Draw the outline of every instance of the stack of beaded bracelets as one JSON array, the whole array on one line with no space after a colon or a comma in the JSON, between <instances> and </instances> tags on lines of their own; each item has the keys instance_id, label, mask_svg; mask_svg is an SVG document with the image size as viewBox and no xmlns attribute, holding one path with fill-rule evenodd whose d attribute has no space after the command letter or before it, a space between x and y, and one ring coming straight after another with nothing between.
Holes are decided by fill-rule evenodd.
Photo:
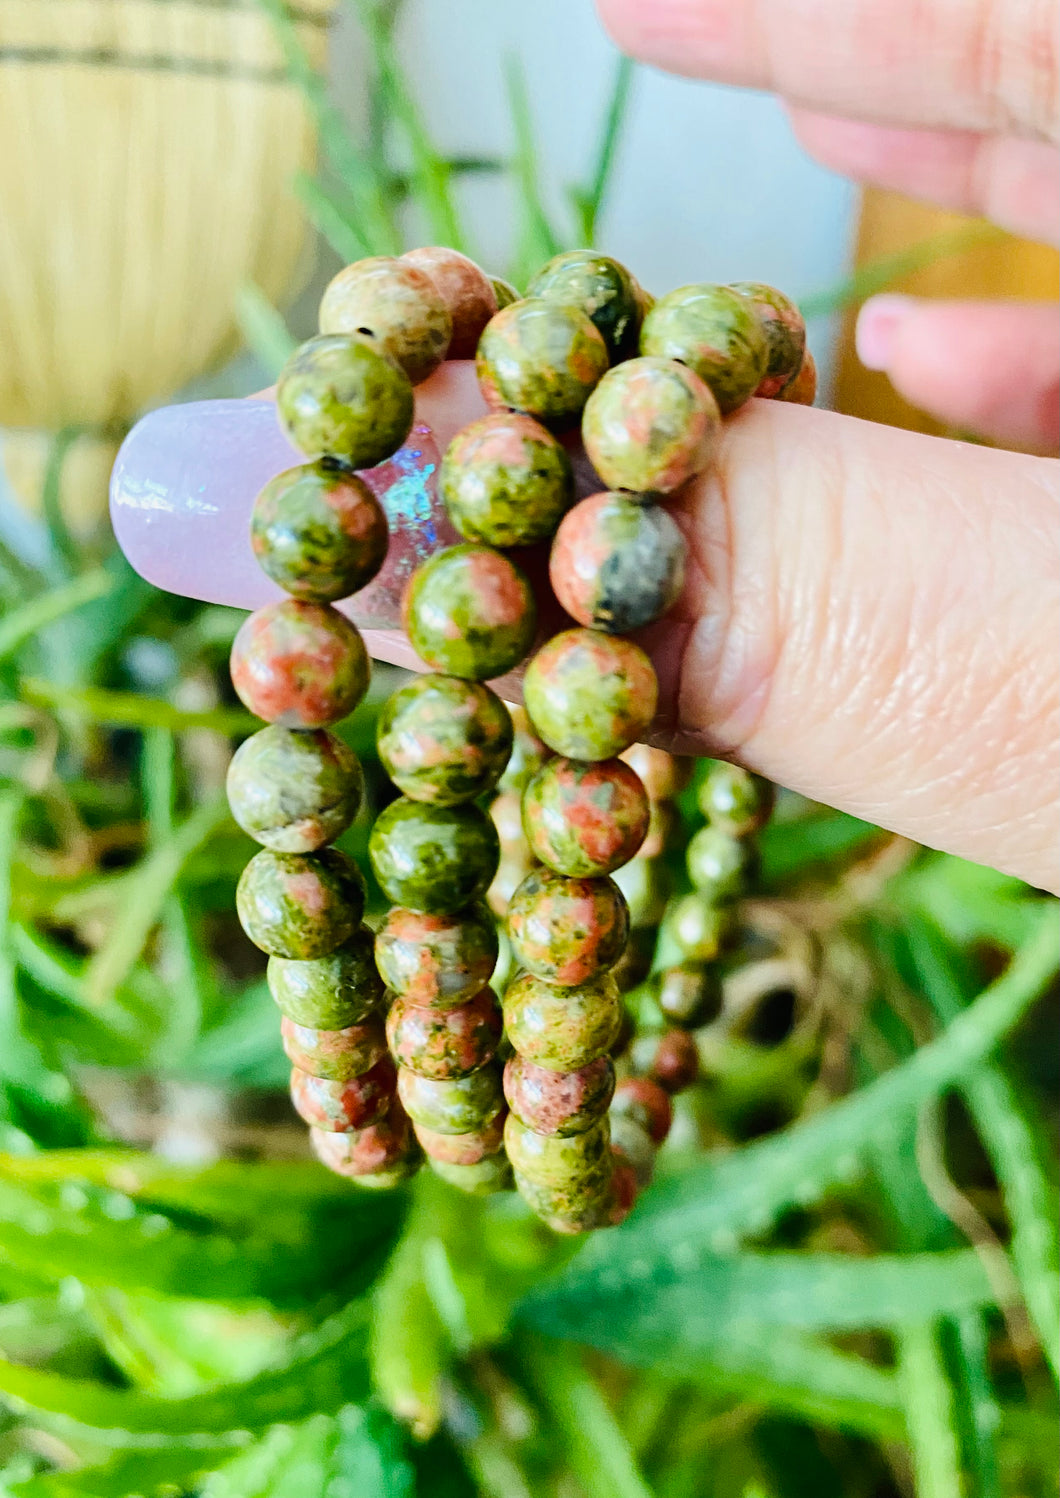
<instances>
[{"instance_id":1,"label":"stack of beaded bracelets","mask_svg":"<svg viewBox=\"0 0 1060 1498\"><path fill-rule=\"evenodd\" d=\"M277 409L287 437L313 461L274 478L256 501L251 538L261 566L292 598L256 611L238 632L231 663L238 696L271 725L239 748L228 781L233 814L263 846L241 877L236 903L246 932L266 953L292 1071L292 1097L323 1163L368 1185L391 1185L422 1158L453 1184L480 1193L515 1186L556 1231L576 1232L622 1220L670 1123L670 1096L697 1072L687 1037L677 1031L641 1045L637 1070L617 1083L611 1054L624 1029L618 983L631 917L613 873L665 835L637 766L665 782L668 758L636 746L655 714L657 685L649 657L625 635L663 616L684 586L684 539L660 501L711 464L722 418L752 395L812 401L814 376L798 310L772 287L686 286L655 303L617 261L588 251L556 257L536 275L524 300L455 251L428 249L354 263L334 279L321 302L321 334L296 351L277 384ZM378 816L368 847L375 877L392 905L374 938L362 922L365 886L351 861L328 845L348 826L362 798L360 766L327 727L351 712L368 684L367 656L356 629L330 605L367 584L385 559L386 520L357 471L385 461L406 439L413 419L413 387L448 357L474 356L488 414L456 434L440 467L440 491L463 543L435 554L412 575L405 597L405 630L429 672L397 690L379 718L379 759L402 795ZM511 715L487 683L522 664L538 631L533 589L506 551L549 540L554 595L576 624L545 642L527 666L517 760ZM500 783L522 794L521 881L498 889L498 830L483 806ZM572 462L557 435L579 425L587 456L608 489L576 502ZM507 908L507 944L516 973L503 994L503 1025L489 984L499 951L493 909Z\"/></svg>"}]
</instances>

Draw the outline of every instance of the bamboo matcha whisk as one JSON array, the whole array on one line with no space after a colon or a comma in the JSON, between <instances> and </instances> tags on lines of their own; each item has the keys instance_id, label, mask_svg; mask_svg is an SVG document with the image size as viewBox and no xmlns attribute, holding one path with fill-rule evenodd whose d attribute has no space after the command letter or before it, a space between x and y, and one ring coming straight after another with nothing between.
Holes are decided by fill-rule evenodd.
<instances>
[{"instance_id":1,"label":"bamboo matcha whisk","mask_svg":"<svg viewBox=\"0 0 1060 1498\"><path fill-rule=\"evenodd\" d=\"M307 245L305 220L290 189L296 171L312 167L315 137L301 94L288 79L269 17L251 0L0 0L0 395L4 463L16 493L33 506L52 433L66 425L88 426L99 433L79 443L64 470L63 502L70 524L89 529L106 510L106 481L121 427L147 404L165 397L231 354L239 342L233 311L238 287L252 279L274 300L289 294ZM302 44L315 67L324 61L329 0L301 0L293 12Z\"/></svg>"}]
</instances>

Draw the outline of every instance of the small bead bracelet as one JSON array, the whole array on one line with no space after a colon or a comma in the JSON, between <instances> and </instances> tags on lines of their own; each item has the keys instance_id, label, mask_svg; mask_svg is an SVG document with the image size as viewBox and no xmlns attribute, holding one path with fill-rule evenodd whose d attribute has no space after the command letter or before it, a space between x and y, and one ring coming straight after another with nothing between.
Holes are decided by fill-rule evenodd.
<instances>
[{"instance_id":1,"label":"small bead bracelet","mask_svg":"<svg viewBox=\"0 0 1060 1498\"><path fill-rule=\"evenodd\" d=\"M669 902L664 859L691 764L639 743L656 714L657 682L649 656L625 635L664 616L684 587L685 540L663 502L713 463L723 418L753 396L810 403L816 380L799 310L775 289L754 283L685 286L655 302L617 260L587 250L556 256L531 280L524 299L451 249L427 248L353 263L331 281L320 305L320 333L294 352L276 386L279 422L307 463L275 476L256 498L250 536L260 567L290 596L250 614L233 643L231 677L241 701L268 725L238 748L227 784L234 819L262 846L241 875L236 904L246 935L269 955L268 986L280 1010L294 1102L323 1164L369 1188L396 1185L423 1162L456 1187L479 1195L514 1187L551 1228L568 1234L620 1222L651 1175L655 1154L671 1127L671 1097L698 1078L696 1031L716 1019L722 1003L719 959L736 946L733 904L753 876L754 836L771 814L772 787L720 762L700 782L705 823L686 850L692 892ZM365 782L355 754L329 729L355 709L369 685L369 659L359 632L333 605L371 583L387 556L387 519L359 471L386 461L406 442L413 420L414 390L446 358L473 358L488 411L452 438L439 471L439 489L462 542L433 555L412 574L403 603L407 637L429 671L396 690L378 719L378 757L400 794L379 814L368 842L372 871L391 907L374 933L364 922L365 880L352 860L332 846L362 806ZM510 709L486 683L523 665L539 637L533 588L507 551L550 540L550 586L572 625L541 643L525 668L522 709ZM622 994L649 978L659 927L672 960L650 979L653 1012L634 1040ZM576 428L603 489L579 499L564 435Z\"/></svg>"}]
</instances>

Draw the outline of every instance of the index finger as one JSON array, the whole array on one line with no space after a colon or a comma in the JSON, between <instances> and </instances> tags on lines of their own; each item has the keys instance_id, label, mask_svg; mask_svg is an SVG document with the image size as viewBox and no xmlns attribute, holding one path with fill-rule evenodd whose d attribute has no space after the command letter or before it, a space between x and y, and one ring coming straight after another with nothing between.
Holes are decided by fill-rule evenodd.
<instances>
[{"instance_id":1,"label":"index finger","mask_svg":"<svg viewBox=\"0 0 1060 1498\"><path fill-rule=\"evenodd\" d=\"M1060 54L1052 0L834 0L596 0L601 17L620 47L643 61L677 73L773 91L791 101L818 110L888 123L1058 139Z\"/></svg>"}]
</instances>

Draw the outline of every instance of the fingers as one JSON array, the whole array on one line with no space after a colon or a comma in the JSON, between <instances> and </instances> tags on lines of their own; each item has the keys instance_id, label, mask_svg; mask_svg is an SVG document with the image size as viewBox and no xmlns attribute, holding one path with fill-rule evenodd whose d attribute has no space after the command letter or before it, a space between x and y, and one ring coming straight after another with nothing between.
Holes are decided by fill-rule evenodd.
<instances>
[{"instance_id":1,"label":"fingers","mask_svg":"<svg viewBox=\"0 0 1060 1498\"><path fill-rule=\"evenodd\" d=\"M1060 443L1060 311L1054 305L1017 303L933 302L901 296L879 296L864 304L857 325L857 350L866 367L886 372L903 397L952 426L1012 446L1053 454Z\"/></svg>"},{"instance_id":2,"label":"fingers","mask_svg":"<svg viewBox=\"0 0 1060 1498\"><path fill-rule=\"evenodd\" d=\"M954 131L913 130L867 123L793 108L790 115L799 140L810 154L833 170L856 179L965 212L979 214L1019 235L1055 243L1060 225L1060 163L1055 149L1047 143Z\"/></svg>"},{"instance_id":3,"label":"fingers","mask_svg":"<svg viewBox=\"0 0 1060 1498\"><path fill-rule=\"evenodd\" d=\"M774 91L794 102L836 114L891 123L1001 134L1024 134L1055 141L1058 135L1058 43L1053 0L784 0L597 0L601 16L620 47L642 60L674 72Z\"/></svg>"}]
</instances>

